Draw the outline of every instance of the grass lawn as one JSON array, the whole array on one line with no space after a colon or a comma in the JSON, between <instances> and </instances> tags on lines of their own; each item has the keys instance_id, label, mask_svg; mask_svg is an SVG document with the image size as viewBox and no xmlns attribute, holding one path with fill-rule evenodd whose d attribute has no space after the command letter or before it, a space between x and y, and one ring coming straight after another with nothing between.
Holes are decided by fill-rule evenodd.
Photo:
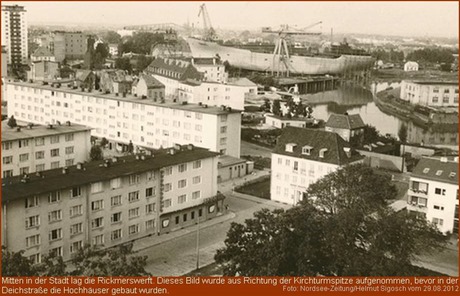
<instances>
[{"instance_id":1,"label":"grass lawn","mask_svg":"<svg viewBox=\"0 0 460 296\"><path fill-rule=\"evenodd\" d=\"M254 196L266 199L270 199L270 179L269 177L254 183L250 184L237 188L236 189L237 192Z\"/></svg>"}]
</instances>

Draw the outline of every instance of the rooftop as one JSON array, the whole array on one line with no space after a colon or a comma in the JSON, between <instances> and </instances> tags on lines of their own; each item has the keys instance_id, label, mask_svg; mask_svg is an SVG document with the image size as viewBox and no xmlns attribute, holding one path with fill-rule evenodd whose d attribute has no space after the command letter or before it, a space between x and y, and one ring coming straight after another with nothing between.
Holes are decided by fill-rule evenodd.
<instances>
[{"instance_id":1,"label":"rooftop","mask_svg":"<svg viewBox=\"0 0 460 296\"><path fill-rule=\"evenodd\" d=\"M449 157L433 158L422 158L413 170L412 175L414 177L453 184L458 184L458 157L456 162L455 158Z\"/></svg>"},{"instance_id":2,"label":"rooftop","mask_svg":"<svg viewBox=\"0 0 460 296\"><path fill-rule=\"evenodd\" d=\"M220 154L208 150L190 145L179 145L177 149L172 148L155 152L153 156L145 155L131 155L102 161L92 162L82 164L82 168L78 169L78 164L67 168L66 174L63 168L44 171L39 174L29 174L26 182L22 181L24 177L20 176L13 177L2 180L2 202L6 202L44 193L66 189L98 182L110 180L114 178L156 170L166 167L179 164L207 158L215 157ZM170 149L174 150L174 154L169 153Z\"/></svg>"},{"instance_id":3,"label":"rooftop","mask_svg":"<svg viewBox=\"0 0 460 296\"><path fill-rule=\"evenodd\" d=\"M43 46L41 46L36 49L32 55L32 56L39 57L52 57L53 55L49 50L49 49Z\"/></svg>"},{"instance_id":4,"label":"rooftop","mask_svg":"<svg viewBox=\"0 0 460 296\"><path fill-rule=\"evenodd\" d=\"M22 139L27 139L39 137L46 137L56 135L71 133L86 131L90 131L91 128L81 125L72 124L52 125L52 129L48 126L38 125L34 125L30 126L24 125L19 127L11 128L7 125L7 120L3 120L1 126L2 142L12 141Z\"/></svg>"},{"instance_id":5,"label":"rooftop","mask_svg":"<svg viewBox=\"0 0 460 296\"><path fill-rule=\"evenodd\" d=\"M142 104L156 106L164 108L168 108L200 113L216 115L236 113L240 113L242 111L229 108L225 108L203 104L202 105L189 103L185 104L175 102L167 101L163 103L154 101L149 99L144 99L128 94L125 97L116 95L112 93L107 94L93 90L90 94L88 91L83 92L79 89L75 89L62 86L60 88L54 87L50 84L44 85L42 83L34 82L17 82L10 80L5 82L5 84L17 85L19 86L30 87L47 90L58 92L63 92L71 94L75 94L94 97L126 102Z\"/></svg>"},{"instance_id":6,"label":"rooftop","mask_svg":"<svg viewBox=\"0 0 460 296\"><path fill-rule=\"evenodd\" d=\"M232 78L228 80L228 84L231 85L242 86L251 87L255 87L258 85L256 84L247 78Z\"/></svg>"},{"instance_id":7,"label":"rooftop","mask_svg":"<svg viewBox=\"0 0 460 296\"><path fill-rule=\"evenodd\" d=\"M231 166L234 165L244 163L246 163L246 160L238 158L233 157L228 155L223 155L218 158L218 162L221 167Z\"/></svg>"},{"instance_id":8,"label":"rooftop","mask_svg":"<svg viewBox=\"0 0 460 296\"><path fill-rule=\"evenodd\" d=\"M146 82L147 88L164 88L165 86L165 85L152 76L150 75L141 74L140 77L141 78Z\"/></svg>"},{"instance_id":9,"label":"rooftop","mask_svg":"<svg viewBox=\"0 0 460 296\"><path fill-rule=\"evenodd\" d=\"M328 127L344 129L348 129L350 130L364 128L365 126L364 122L359 114L345 115L347 114L331 114L325 126Z\"/></svg>"},{"instance_id":10,"label":"rooftop","mask_svg":"<svg viewBox=\"0 0 460 296\"><path fill-rule=\"evenodd\" d=\"M408 81L416 84L425 85L458 85L458 81L447 81L442 80L432 81L418 81L414 80L412 81Z\"/></svg>"},{"instance_id":11,"label":"rooftop","mask_svg":"<svg viewBox=\"0 0 460 296\"><path fill-rule=\"evenodd\" d=\"M292 127L286 127L278 139L277 144L273 152L274 153L321 162L339 165L345 165L363 158L359 153L350 148L350 145L337 134L332 132L329 132L322 130ZM311 150L309 155L302 153L302 147L309 147ZM292 152L286 151L286 147L289 143L292 148ZM324 151L324 157L320 157L320 151ZM346 152L349 148L350 153L348 156Z\"/></svg>"}]
</instances>

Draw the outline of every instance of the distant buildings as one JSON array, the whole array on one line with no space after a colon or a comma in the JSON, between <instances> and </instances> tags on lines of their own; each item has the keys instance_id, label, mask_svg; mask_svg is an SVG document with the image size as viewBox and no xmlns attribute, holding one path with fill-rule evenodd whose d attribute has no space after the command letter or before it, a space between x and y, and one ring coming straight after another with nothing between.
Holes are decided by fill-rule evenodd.
<instances>
[{"instance_id":1,"label":"distant buildings","mask_svg":"<svg viewBox=\"0 0 460 296\"><path fill-rule=\"evenodd\" d=\"M271 127L275 127L280 129L288 126L297 127L306 127L308 122L312 123L315 119L299 118L294 118L282 117L270 114L266 114L265 117L265 124Z\"/></svg>"},{"instance_id":2,"label":"distant buildings","mask_svg":"<svg viewBox=\"0 0 460 296\"><path fill-rule=\"evenodd\" d=\"M432 107L442 107L453 106L458 107L458 81L411 81L403 80L401 84L401 93L400 98L405 101L415 104Z\"/></svg>"},{"instance_id":3,"label":"distant buildings","mask_svg":"<svg viewBox=\"0 0 460 296\"><path fill-rule=\"evenodd\" d=\"M36 263L41 262L42 256L49 253L62 256L64 260L71 260L71 255L87 244L107 248L126 243L147 236L158 235L203 221L220 214L224 210L223 202L224 196L217 192L217 153L185 144L153 155L140 155L115 158L99 162L81 163L66 168L44 171L39 175L20 176L2 180L2 246L6 246L11 251L25 250L24 255Z\"/></svg>"},{"instance_id":4,"label":"distant buildings","mask_svg":"<svg viewBox=\"0 0 460 296\"><path fill-rule=\"evenodd\" d=\"M43 47L38 47L35 51L31 56L31 60L32 62L43 61L55 61L55 57L50 51L48 48L41 46Z\"/></svg>"},{"instance_id":5,"label":"distant buildings","mask_svg":"<svg viewBox=\"0 0 460 296\"><path fill-rule=\"evenodd\" d=\"M83 162L89 160L90 144L90 128L79 125L66 124L45 126L30 125L26 126L11 128L7 126L5 121L2 121L2 178L8 178L14 176L32 173L67 166L71 166L78 162Z\"/></svg>"},{"instance_id":6,"label":"distant buildings","mask_svg":"<svg viewBox=\"0 0 460 296\"><path fill-rule=\"evenodd\" d=\"M98 73L100 79L99 86L102 92L117 93L121 94L126 93L131 93L133 83L133 79L131 75L129 75L126 71L122 70L103 70Z\"/></svg>"},{"instance_id":7,"label":"distant buildings","mask_svg":"<svg viewBox=\"0 0 460 296\"><path fill-rule=\"evenodd\" d=\"M170 101L164 102L134 96L130 94L106 94L102 92L87 88L83 91L79 88L74 89L73 85L61 85L57 82L52 85L7 81L5 90L10 100L8 108L9 117L14 115L16 119L40 124L54 124L58 121L63 122L69 121L78 124L84 124L92 128L92 136L109 140L109 148L125 151L131 141L138 148L152 148L169 147L175 144L191 144L236 157L240 157L241 112L227 107L216 107L197 104L174 102Z\"/></svg>"},{"instance_id":8,"label":"distant buildings","mask_svg":"<svg viewBox=\"0 0 460 296\"><path fill-rule=\"evenodd\" d=\"M28 57L28 29L27 14L24 6L14 5L2 5L1 30L2 33L1 44L6 46L7 56L7 63L16 66L27 63Z\"/></svg>"},{"instance_id":9,"label":"distant buildings","mask_svg":"<svg viewBox=\"0 0 460 296\"><path fill-rule=\"evenodd\" d=\"M133 93L139 97L144 97L150 99L154 99L152 100L160 102L164 100L165 94L165 86L155 78L149 75L141 74L137 80L137 81L133 83Z\"/></svg>"},{"instance_id":10,"label":"distant buildings","mask_svg":"<svg viewBox=\"0 0 460 296\"><path fill-rule=\"evenodd\" d=\"M350 148L350 145L336 133L326 131L292 127L286 127L283 131L272 154L271 169L271 199L277 201L289 204L295 205L305 197L305 193L309 186L326 175L336 170L342 166L363 161L363 157Z\"/></svg>"},{"instance_id":11,"label":"distant buildings","mask_svg":"<svg viewBox=\"0 0 460 296\"><path fill-rule=\"evenodd\" d=\"M419 69L419 64L417 62L409 61L404 64L404 71L408 72L411 71L418 71Z\"/></svg>"},{"instance_id":12,"label":"distant buildings","mask_svg":"<svg viewBox=\"0 0 460 296\"><path fill-rule=\"evenodd\" d=\"M7 52L5 46L2 46L1 49L1 77L6 77L7 75ZM2 91L3 93L3 90Z\"/></svg>"},{"instance_id":13,"label":"distant buildings","mask_svg":"<svg viewBox=\"0 0 460 296\"><path fill-rule=\"evenodd\" d=\"M408 203L407 210L418 213L423 216L429 221L437 225L438 229L442 232L458 233L458 227L459 223L458 216L458 207L459 203L458 196L458 157L452 158L443 157L439 158L422 158L412 172L410 180L409 188L407 192L408 198Z\"/></svg>"},{"instance_id":14,"label":"distant buildings","mask_svg":"<svg viewBox=\"0 0 460 296\"><path fill-rule=\"evenodd\" d=\"M363 136L364 132L365 125L360 115L358 114L350 114L352 115L344 114L331 114L325 126L325 130L327 131L336 133L342 137L345 141L350 142L351 138L358 135Z\"/></svg>"},{"instance_id":15,"label":"distant buildings","mask_svg":"<svg viewBox=\"0 0 460 296\"><path fill-rule=\"evenodd\" d=\"M118 44L110 44L108 45L109 49L109 54L113 57L117 57L118 55Z\"/></svg>"},{"instance_id":16,"label":"distant buildings","mask_svg":"<svg viewBox=\"0 0 460 296\"><path fill-rule=\"evenodd\" d=\"M50 61L45 61L44 60L40 61L30 62L30 69L27 73L27 79L35 81L38 81L53 80L60 76L59 68L59 64L58 62Z\"/></svg>"}]
</instances>

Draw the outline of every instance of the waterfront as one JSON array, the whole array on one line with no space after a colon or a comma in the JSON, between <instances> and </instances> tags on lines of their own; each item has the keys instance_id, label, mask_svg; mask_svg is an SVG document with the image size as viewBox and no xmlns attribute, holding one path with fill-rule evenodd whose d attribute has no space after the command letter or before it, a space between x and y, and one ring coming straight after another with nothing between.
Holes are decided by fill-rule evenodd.
<instances>
[{"instance_id":1,"label":"waterfront","mask_svg":"<svg viewBox=\"0 0 460 296\"><path fill-rule=\"evenodd\" d=\"M347 85L340 86L338 89L314 94L310 94L302 97L308 102L313 105L314 109L313 116L318 119L327 120L332 113L339 113L360 114L365 123L376 127L379 132L384 135L389 134L396 137L400 127L404 122L408 128L408 142L429 145L443 146L454 148L458 146L458 130L457 126L450 125L440 126L434 126L429 128L418 126L413 123L385 113L380 110L374 101L374 95L378 92L386 89L389 87L397 88L400 84L396 82L390 83L385 82L383 83L372 83L368 89L363 87Z\"/></svg>"}]
</instances>

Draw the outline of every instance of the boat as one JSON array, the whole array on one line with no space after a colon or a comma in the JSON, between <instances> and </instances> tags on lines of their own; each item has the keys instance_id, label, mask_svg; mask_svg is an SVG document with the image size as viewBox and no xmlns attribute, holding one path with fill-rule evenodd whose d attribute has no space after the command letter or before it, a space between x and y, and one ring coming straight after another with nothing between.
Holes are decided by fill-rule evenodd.
<instances>
[{"instance_id":1,"label":"boat","mask_svg":"<svg viewBox=\"0 0 460 296\"><path fill-rule=\"evenodd\" d=\"M191 56L195 58L210 58L218 56L223 62L227 61L231 66L247 70L264 72L271 71L277 71L274 61L274 55L270 53L265 53L255 52L245 49L237 48L221 45L217 43L189 37L187 41L191 52ZM306 56L291 55L288 60L284 64L291 74L306 75L338 75L349 72L369 70L374 64L374 58L367 55L355 55L343 54L336 57Z\"/></svg>"}]
</instances>

